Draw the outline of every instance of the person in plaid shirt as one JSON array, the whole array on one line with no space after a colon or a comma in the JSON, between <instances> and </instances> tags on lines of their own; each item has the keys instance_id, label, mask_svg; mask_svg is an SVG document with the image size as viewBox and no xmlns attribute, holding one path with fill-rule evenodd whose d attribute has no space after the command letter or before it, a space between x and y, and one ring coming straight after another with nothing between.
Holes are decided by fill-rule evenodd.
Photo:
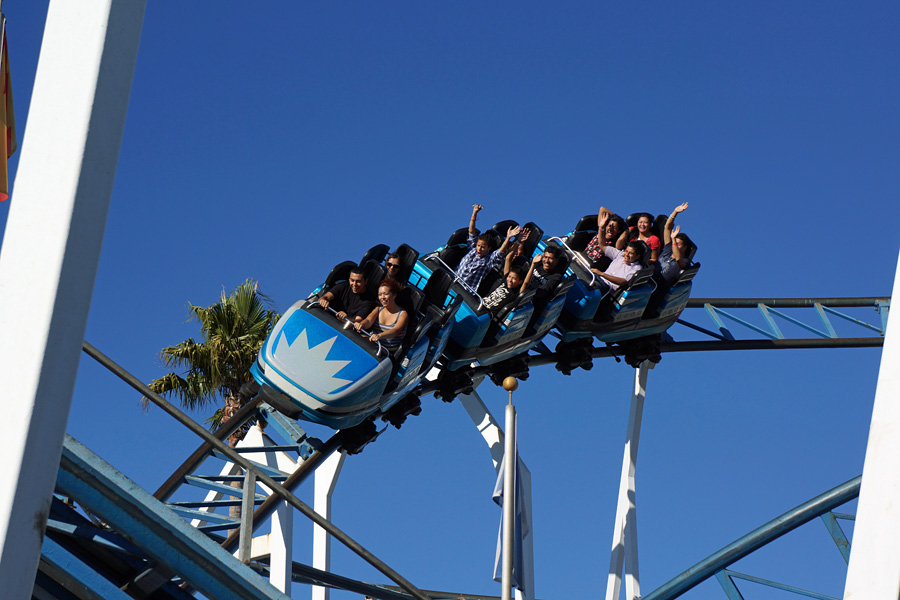
<instances>
[{"instance_id":1,"label":"person in plaid shirt","mask_svg":"<svg viewBox=\"0 0 900 600\"><path fill-rule=\"evenodd\" d=\"M478 212L484 209L482 205L474 204L468 230L468 245L469 251L461 260L457 268L457 274L460 280L473 290L477 290L478 286L485 275L491 268L500 268L511 239L517 235L521 229L517 226L510 227L500 248L491 253L491 235L486 233L476 236L477 229L475 227Z\"/></svg>"}]
</instances>

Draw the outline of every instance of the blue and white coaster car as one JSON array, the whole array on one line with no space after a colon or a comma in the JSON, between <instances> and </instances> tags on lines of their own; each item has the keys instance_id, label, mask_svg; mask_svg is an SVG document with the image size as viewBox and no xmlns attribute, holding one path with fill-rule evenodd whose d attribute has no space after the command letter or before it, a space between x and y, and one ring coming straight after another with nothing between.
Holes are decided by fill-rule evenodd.
<instances>
[{"instance_id":1,"label":"blue and white coaster car","mask_svg":"<svg viewBox=\"0 0 900 600\"><path fill-rule=\"evenodd\" d=\"M450 340L443 353L442 366L449 371L455 371L476 363L485 366L495 365L526 353L539 342L555 324L563 308L565 293L574 282L574 278L566 279L550 294L550 298L539 306L539 313L535 314L532 289L520 294L512 302L493 314L483 306L483 298L502 283L502 273L491 269L476 291L458 280L455 270L468 249L466 242L467 232L463 228L453 234L446 245L423 259L416 265L416 272L425 280L438 275L451 276L453 280L452 293L460 297L463 302L456 313ZM531 257L542 232L533 222L525 226L532 231L530 243L526 243L525 256ZM516 222L502 221L487 231L495 236L497 246L501 238L498 232L504 232Z\"/></svg>"},{"instance_id":2,"label":"blue and white coaster car","mask_svg":"<svg viewBox=\"0 0 900 600\"><path fill-rule=\"evenodd\" d=\"M428 289L420 290L411 285L405 286L397 301L410 315L401 347L391 354L379 344L368 341L369 332L357 332L349 322L337 320L335 310L322 308L318 303L318 295L343 279L355 263L347 262L337 266L324 284L307 299L294 304L278 321L264 343L250 372L261 386L260 393L269 404L288 416L318 423L337 429L353 427L371 416L385 415L398 402L414 392L421 379L436 359L437 349L448 338L456 305L448 300L449 281L445 279L443 290L438 280ZM376 261L368 261L365 267L369 282L368 290L374 291L384 274Z\"/></svg>"}]
</instances>

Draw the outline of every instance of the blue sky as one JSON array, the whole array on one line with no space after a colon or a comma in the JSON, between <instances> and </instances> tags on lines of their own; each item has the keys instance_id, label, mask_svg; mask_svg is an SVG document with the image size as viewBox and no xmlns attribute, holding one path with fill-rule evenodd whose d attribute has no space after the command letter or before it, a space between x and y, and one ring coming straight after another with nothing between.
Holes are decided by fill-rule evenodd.
<instances>
[{"instance_id":1,"label":"blue sky","mask_svg":"<svg viewBox=\"0 0 900 600\"><path fill-rule=\"evenodd\" d=\"M251 276L282 311L319 284L332 266L378 243L408 243L423 253L442 245L452 230L465 225L473 202L484 204L483 223L514 217L560 235L602 204L622 214L639 211L662 213L690 201L679 222L699 246L695 297L814 297L890 295L900 240L895 223L898 215L900 8L894 3L612 3L237 3L149 3L86 339L146 381L163 374L157 350L197 333L187 318L187 302L205 305ZM637 474L642 589L646 592L772 517L861 472L878 367L879 349L669 354L650 375ZM500 595L491 575L499 511L490 498L495 478L487 450L462 407L427 398L422 413L346 462L335 498L334 521L420 587ZM537 596L547 599L601 594L605 584L632 374L626 365L604 360L567 378L550 368L535 369L517 393L521 454L533 473ZM154 490L198 443L159 410L141 411L137 394L84 357L69 420L69 432L146 488ZM747 560L741 570L840 596L843 562L820 524ZM19 139L23 137L48 2L6 2ZM345 576L382 581L378 574L337 544L332 569ZM299 519L295 560L310 562L311 529ZM482 396L499 417L506 394L486 384ZM714 582L694 590L693 598L722 598ZM17 198L0 205L0 229Z\"/></svg>"}]
</instances>

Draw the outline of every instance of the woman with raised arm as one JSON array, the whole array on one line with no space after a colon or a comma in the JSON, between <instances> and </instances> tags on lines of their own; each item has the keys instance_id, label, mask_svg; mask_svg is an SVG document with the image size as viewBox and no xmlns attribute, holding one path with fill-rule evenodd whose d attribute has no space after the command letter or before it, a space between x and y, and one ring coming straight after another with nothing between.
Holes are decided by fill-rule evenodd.
<instances>
[{"instance_id":1,"label":"woman with raised arm","mask_svg":"<svg viewBox=\"0 0 900 600\"><path fill-rule=\"evenodd\" d=\"M683 269L688 267L691 263L688 257L694 245L688 236L680 232L680 226L673 228L675 217L688 208L688 203L686 202L675 208L666 221L663 232L665 245L659 255L658 259L659 273L668 284L672 284L678 277Z\"/></svg>"},{"instance_id":2,"label":"woman with raised arm","mask_svg":"<svg viewBox=\"0 0 900 600\"><path fill-rule=\"evenodd\" d=\"M590 241L585 249L585 255L593 261L600 259L603 254L603 247L609 245L621 250L628 242L629 233L627 229L624 225L624 221L605 207L601 206L598 212L598 234Z\"/></svg>"}]
</instances>

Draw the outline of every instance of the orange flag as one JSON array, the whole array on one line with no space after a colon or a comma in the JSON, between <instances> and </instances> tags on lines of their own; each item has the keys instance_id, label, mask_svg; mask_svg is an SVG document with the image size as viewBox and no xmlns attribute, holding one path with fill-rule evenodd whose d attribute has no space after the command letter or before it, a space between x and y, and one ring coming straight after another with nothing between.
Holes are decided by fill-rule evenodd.
<instances>
[{"instance_id":1,"label":"orange flag","mask_svg":"<svg viewBox=\"0 0 900 600\"><path fill-rule=\"evenodd\" d=\"M10 74L6 33L6 19L0 13L0 37L2 37L2 46L0 46L0 83L0 203L9 197L8 158L14 153L17 148ZM5 142L5 151L3 151L3 142Z\"/></svg>"}]
</instances>

